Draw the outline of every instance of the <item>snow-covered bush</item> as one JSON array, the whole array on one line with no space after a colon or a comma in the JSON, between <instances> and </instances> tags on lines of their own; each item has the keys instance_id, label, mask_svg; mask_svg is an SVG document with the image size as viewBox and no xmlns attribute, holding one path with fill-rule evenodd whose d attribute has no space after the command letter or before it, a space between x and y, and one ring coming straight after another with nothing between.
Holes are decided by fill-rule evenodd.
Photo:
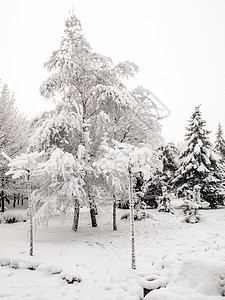
<instances>
[{"instance_id":1,"label":"snow-covered bush","mask_svg":"<svg viewBox=\"0 0 225 300\"><path fill-rule=\"evenodd\" d=\"M164 195L159 197L159 201L158 210L160 212L166 212L174 214L174 209L171 202L170 196L166 193Z\"/></svg>"},{"instance_id":2,"label":"snow-covered bush","mask_svg":"<svg viewBox=\"0 0 225 300\"><path fill-rule=\"evenodd\" d=\"M200 216L198 212L199 206L199 204L195 202L185 199L184 202L183 209L185 217L184 220L185 221L188 223L198 223L200 219Z\"/></svg>"},{"instance_id":3,"label":"snow-covered bush","mask_svg":"<svg viewBox=\"0 0 225 300\"><path fill-rule=\"evenodd\" d=\"M80 283L81 281L80 277L78 276L77 275L75 272L62 272L61 274L61 278L67 282L69 284L73 284L75 282Z\"/></svg>"},{"instance_id":4,"label":"snow-covered bush","mask_svg":"<svg viewBox=\"0 0 225 300\"><path fill-rule=\"evenodd\" d=\"M27 214L23 212L15 211L17 212L11 211L5 211L5 212L0 214L0 223L11 223L22 222L26 222L27 220Z\"/></svg>"},{"instance_id":5,"label":"snow-covered bush","mask_svg":"<svg viewBox=\"0 0 225 300\"><path fill-rule=\"evenodd\" d=\"M134 214L134 220L138 220L140 221L147 218L152 218L152 215L148 213L147 213L144 211L138 211L140 212L135 211ZM121 218L122 219L129 219L130 217L130 213L126 213L122 215Z\"/></svg>"}]
</instances>

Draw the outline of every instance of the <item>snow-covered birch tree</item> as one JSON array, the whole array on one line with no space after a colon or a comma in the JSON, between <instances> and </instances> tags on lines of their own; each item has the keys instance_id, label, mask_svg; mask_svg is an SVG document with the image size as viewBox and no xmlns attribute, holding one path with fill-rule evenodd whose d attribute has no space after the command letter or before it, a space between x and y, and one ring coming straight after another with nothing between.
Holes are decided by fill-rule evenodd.
<instances>
[{"instance_id":1,"label":"snow-covered birch tree","mask_svg":"<svg viewBox=\"0 0 225 300\"><path fill-rule=\"evenodd\" d=\"M37 169L38 162L41 156L42 157L44 153L44 151L40 152L37 152L37 151L29 154L21 154L20 156L16 156L14 159L10 159L9 166L10 168L6 175L12 175L12 178L17 179L23 177L24 177L27 182L28 205L29 227L29 231L30 251L29 249L30 256L33 256L33 205L31 197L31 190L32 176L34 176Z\"/></svg>"},{"instance_id":2,"label":"snow-covered birch tree","mask_svg":"<svg viewBox=\"0 0 225 300\"><path fill-rule=\"evenodd\" d=\"M52 149L56 146L65 151L72 154L75 158L80 160L82 167L82 179L85 183L84 187L86 203L90 205L93 226L98 226L94 211L95 201L93 195L94 185L98 184L96 179L98 175L96 171L92 166L99 153L99 146L105 133L111 138L121 141L129 141L134 144L160 141L160 134L159 115L154 113L156 106L151 96L142 88L138 88L132 93L128 91L122 80L134 75L138 69L136 65L127 61L114 66L111 59L102 55L95 53L81 32L82 28L80 22L73 13L65 22L64 36L60 44L59 49L53 52L49 60L45 65L48 71L52 73L48 79L42 83L40 89L41 95L47 99L51 99L57 102L56 108L52 112L44 114L40 119L35 121L36 130L31 140L29 149L33 151L44 149L50 156Z\"/></svg>"},{"instance_id":3,"label":"snow-covered birch tree","mask_svg":"<svg viewBox=\"0 0 225 300\"><path fill-rule=\"evenodd\" d=\"M102 156L99 160L95 162L95 166L100 169L103 173L107 174L111 173L111 176L119 177L123 174L126 178L128 183L128 194L130 205L130 222L131 244L131 265L132 269L136 269L135 244L134 212L134 194L133 188L134 184L133 180L136 173L141 172L143 175L144 179L148 180L155 170L161 168L160 162L155 158L151 149L147 147L137 147L133 145L126 143L121 143L115 140L107 141L106 136L102 143L101 148L102 152ZM114 143L111 145L108 143L110 142Z\"/></svg>"}]
</instances>

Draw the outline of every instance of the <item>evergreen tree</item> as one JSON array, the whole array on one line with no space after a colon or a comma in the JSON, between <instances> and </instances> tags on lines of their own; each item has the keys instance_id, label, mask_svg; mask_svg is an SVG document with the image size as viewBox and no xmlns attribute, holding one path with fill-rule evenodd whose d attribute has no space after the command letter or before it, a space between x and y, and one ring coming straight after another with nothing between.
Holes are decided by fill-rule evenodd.
<instances>
[{"instance_id":1,"label":"evergreen tree","mask_svg":"<svg viewBox=\"0 0 225 300\"><path fill-rule=\"evenodd\" d=\"M163 168L160 178L161 176L161 179L168 187L169 188L171 184L171 181L174 177L175 172L178 168L179 163L178 160L179 155L179 151L175 145L173 144L175 143L169 143L165 145L160 147L158 150L158 155L160 160L161 158L162 162Z\"/></svg>"},{"instance_id":2,"label":"evergreen tree","mask_svg":"<svg viewBox=\"0 0 225 300\"><path fill-rule=\"evenodd\" d=\"M28 143L29 129L29 123L19 112L15 105L15 100L14 96L10 91L7 84L3 84L0 88L0 152L4 152L12 158L19 154L26 149ZM3 156L0 156L0 183L1 195L0 204L2 200L1 210L4 211L4 200L10 201L10 197L13 198L13 195L17 196L19 192L24 195L26 192L24 188L24 182L21 181L19 184L15 184L13 180L6 178L5 173L8 170L7 161Z\"/></svg>"},{"instance_id":3,"label":"evergreen tree","mask_svg":"<svg viewBox=\"0 0 225 300\"><path fill-rule=\"evenodd\" d=\"M194 185L199 185L201 188L201 195L203 199L209 202L211 208L215 208L219 204L223 204L223 195L224 191L222 183L221 165L217 156L214 151L208 136L209 131L205 129L206 122L202 118L199 105L197 108L196 106L187 126L186 141L187 143L185 148L180 157L181 162L179 167L173 180L174 187L178 188L184 185L193 191Z\"/></svg>"},{"instance_id":4,"label":"evergreen tree","mask_svg":"<svg viewBox=\"0 0 225 300\"><path fill-rule=\"evenodd\" d=\"M15 105L15 99L13 95L9 90L9 89L6 83L1 87L0 96L0 151L4 151L10 156L14 156L19 153L24 149L27 144L28 140L28 122L19 112Z\"/></svg>"},{"instance_id":5,"label":"evergreen tree","mask_svg":"<svg viewBox=\"0 0 225 300\"><path fill-rule=\"evenodd\" d=\"M160 161L161 161L162 165L162 170L158 170L154 173L152 177L146 185L146 189L145 193L143 197L143 201L145 201L147 205L157 207L158 203L157 202L159 196L162 196L162 191L163 187L167 187L168 191L169 191L172 185L171 182L174 177L175 172L178 168L178 161L179 151L176 146L172 143L168 143L168 144L162 146L157 149L157 156Z\"/></svg>"},{"instance_id":6,"label":"evergreen tree","mask_svg":"<svg viewBox=\"0 0 225 300\"><path fill-rule=\"evenodd\" d=\"M218 129L216 134L215 149L216 153L218 153L223 161L225 158L225 141L223 137L223 130L221 125L219 122L218 127Z\"/></svg>"}]
</instances>

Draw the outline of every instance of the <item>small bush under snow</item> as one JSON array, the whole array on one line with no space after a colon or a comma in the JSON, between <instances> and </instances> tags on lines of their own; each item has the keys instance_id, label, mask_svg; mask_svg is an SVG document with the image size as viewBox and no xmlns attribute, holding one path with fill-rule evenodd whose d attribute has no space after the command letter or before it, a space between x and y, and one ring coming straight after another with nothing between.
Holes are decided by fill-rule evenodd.
<instances>
[{"instance_id":1,"label":"small bush under snow","mask_svg":"<svg viewBox=\"0 0 225 300\"><path fill-rule=\"evenodd\" d=\"M81 280L75 273L71 272L65 273L67 272L62 272L61 274L61 278L67 282L69 284L73 284L75 282L79 282L77 283L81 282Z\"/></svg>"},{"instance_id":2,"label":"small bush under snow","mask_svg":"<svg viewBox=\"0 0 225 300\"><path fill-rule=\"evenodd\" d=\"M26 212L12 211L5 211L5 212L0 214L0 223L9 223L26 222L27 220L27 216Z\"/></svg>"}]
</instances>

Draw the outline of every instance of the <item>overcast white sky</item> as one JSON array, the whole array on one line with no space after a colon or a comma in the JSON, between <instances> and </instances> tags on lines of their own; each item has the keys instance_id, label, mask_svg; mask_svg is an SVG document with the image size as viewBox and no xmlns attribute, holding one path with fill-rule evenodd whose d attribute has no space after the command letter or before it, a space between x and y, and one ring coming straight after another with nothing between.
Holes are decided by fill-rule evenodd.
<instances>
[{"instance_id":1,"label":"overcast white sky","mask_svg":"<svg viewBox=\"0 0 225 300\"><path fill-rule=\"evenodd\" d=\"M95 51L112 58L115 63L127 60L135 62L140 67L140 72L131 83L131 86L142 85L152 91L171 110L171 114L164 122L163 134L166 140L176 142L183 139L187 122L195 106L201 104L203 116L207 123L207 129L212 130L211 138L214 142L218 121L222 124L225 132L225 41L225 0L96 0L0 0L0 77L2 81L8 83L10 90L14 92L17 104L22 112L27 115L33 115L37 112L47 108L44 101L39 95L39 85L50 75L44 70L43 63L49 59L52 51L58 49L64 28L64 22L73 6L76 16L81 20L84 35L90 43Z\"/></svg>"}]
</instances>

